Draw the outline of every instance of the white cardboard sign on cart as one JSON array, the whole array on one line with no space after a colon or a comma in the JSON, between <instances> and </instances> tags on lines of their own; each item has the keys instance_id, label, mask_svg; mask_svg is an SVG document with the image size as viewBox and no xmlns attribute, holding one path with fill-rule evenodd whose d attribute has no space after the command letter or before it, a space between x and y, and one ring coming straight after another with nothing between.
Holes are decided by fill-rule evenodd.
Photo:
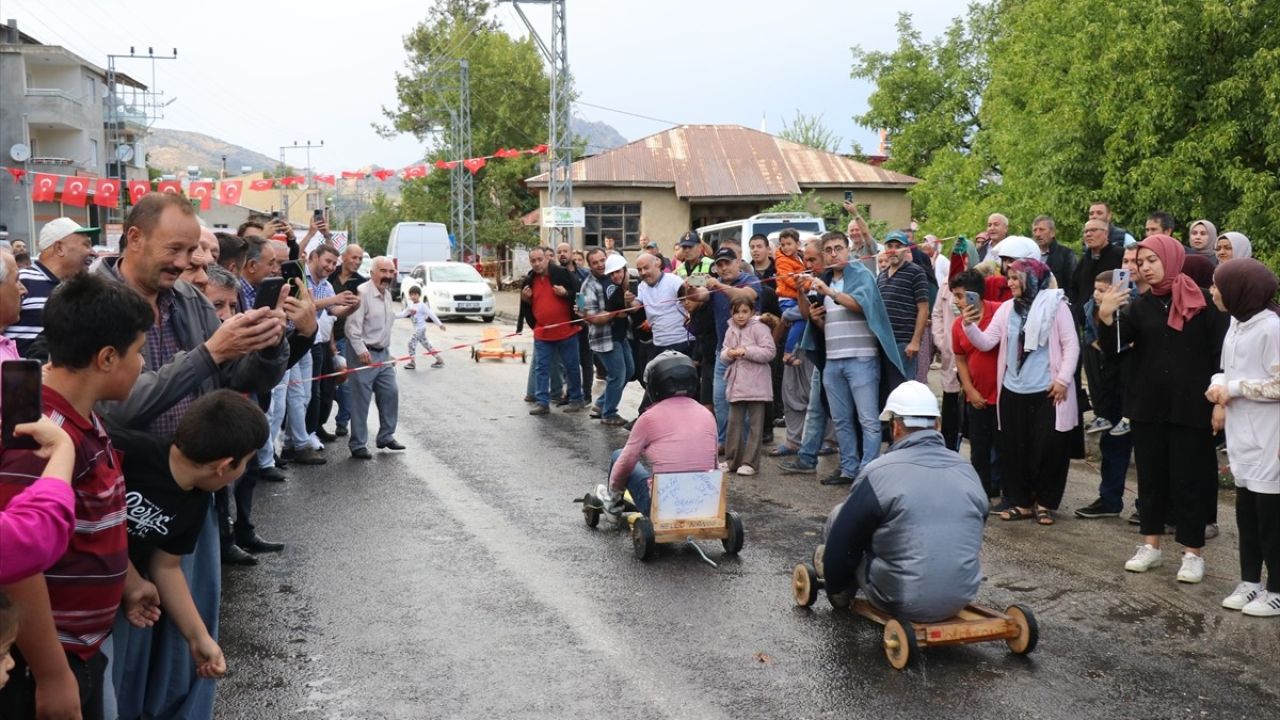
<instances>
[{"instance_id":1,"label":"white cardboard sign on cart","mask_svg":"<svg viewBox=\"0 0 1280 720\"><path fill-rule=\"evenodd\" d=\"M652 496L651 519L655 532L701 529L716 529L724 527L725 521L727 490L723 471L716 470L703 472L655 474L652 479Z\"/></svg>"}]
</instances>

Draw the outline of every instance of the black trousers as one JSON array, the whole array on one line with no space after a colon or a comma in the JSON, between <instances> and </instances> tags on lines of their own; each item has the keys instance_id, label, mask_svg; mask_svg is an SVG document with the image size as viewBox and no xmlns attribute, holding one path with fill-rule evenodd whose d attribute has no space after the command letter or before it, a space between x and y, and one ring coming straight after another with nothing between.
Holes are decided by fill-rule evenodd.
<instances>
[{"instance_id":1,"label":"black trousers","mask_svg":"<svg viewBox=\"0 0 1280 720\"><path fill-rule=\"evenodd\" d=\"M253 537L255 528L251 520L254 491L259 478L259 469L254 461L250 460L243 475L234 482L230 488L225 487L215 492L215 506L218 516L220 537L224 544L232 540L232 525L230 515L230 497L234 494L236 509L236 516L234 526L234 539L239 540L248 540Z\"/></svg>"},{"instance_id":2,"label":"black trousers","mask_svg":"<svg viewBox=\"0 0 1280 720\"><path fill-rule=\"evenodd\" d=\"M1175 540L1187 548L1203 548L1205 526L1214 515L1217 498L1217 462L1213 433L1207 428L1192 428L1165 422L1131 421L1134 452L1138 477L1138 504L1141 521L1140 531L1145 535L1162 535L1167 524L1177 525Z\"/></svg>"},{"instance_id":3,"label":"black trousers","mask_svg":"<svg viewBox=\"0 0 1280 720\"><path fill-rule=\"evenodd\" d=\"M970 443L970 455L971 463L982 482L988 498L1000 497L1002 489L995 480L991 464L992 449L996 440L996 407L989 405L979 410L966 402L965 407Z\"/></svg>"},{"instance_id":4,"label":"black trousers","mask_svg":"<svg viewBox=\"0 0 1280 720\"><path fill-rule=\"evenodd\" d=\"M331 379L311 382L311 396L307 407L305 424L308 433L316 433L328 416L328 407L332 405L336 386ZM334 360L327 343L315 344L311 349L313 373L317 376L328 374L334 371Z\"/></svg>"},{"instance_id":5,"label":"black trousers","mask_svg":"<svg viewBox=\"0 0 1280 720\"><path fill-rule=\"evenodd\" d=\"M578 333L579 349L579 363L581 371L583 393L585 397L590 395L592 386L594 381L595 359L593 354L590 349L589 341L588 337L589 333L584 330Z\"/></svg>"},{"instance_id":6,"label":"black trousers","mask_svg":"<svg viewBox=\"0 0 1280 720\"><path fill-rule=\"evenodd\" d=\"M70 653L66 654L69 667L75 678L79 689L80 707L82 720L104 720L104 693L107 658L100 651L86 661ZM9 649L15 663L7 684L0 689L0 718L7 720L23 720L36 717L36 681L16 646Z\"/></svg>"},{"instance_id":7,"label":"black trousers","mask_svg":"<svg viewBox=\"0 0 1280 720\"><path fill-rule=\"evenodd\" d=\"M1070 463L1069 446L1070 433L1055 430L1056 408L1046 392L1020 394L1002 388L999 397L1000 431L997 437L1005 497L1016 507L1040 506L1053 510L1059 507L1064 491Z\"/></svg>"},{"instance_id":8,"label":"black trousers","mask_svg":"<svg viewBox=\"0 0 1280 720\"><path fill-rule=\"evenodd\" d=\"M1241 579L1248 582L1261 583L1263 564L1267 570L1267 591L1280 593L1280 495L1257 493L1240 486L1237 490L1236 515L1239 533L1239 552L1241 568Z\"/></svg>"},{"instance_id":9,"label":"black trousers","mask_svg":"<svg viewBox=\"0 0 1280 720\"><path fill-rule=\"evenodd\" d=\"M941 430L946 448L954 451L958 450L961 436L961 392L944 392L941 405Z\"/></svg>"}]
</instances>

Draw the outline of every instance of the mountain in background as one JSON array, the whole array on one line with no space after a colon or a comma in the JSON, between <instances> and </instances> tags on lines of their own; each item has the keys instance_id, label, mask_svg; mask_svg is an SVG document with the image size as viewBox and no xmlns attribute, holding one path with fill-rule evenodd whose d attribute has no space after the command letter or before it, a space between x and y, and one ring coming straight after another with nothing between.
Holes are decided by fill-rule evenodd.
<instances>
[{"instance_id":1,"label":"mountain in background","mask_svg":"<svg viewBox=\"0 0 1280 720\"><path fill-rule=\"evenodd\" d=\"M587 145L586 154L591 155L598 154L626 144L628 140L613 127L604 122L592 122L579 117L572 117L570 123L570 130L573 135L585 141Z\"/></svg>"},{"instance_id":2,"label":"mountain in background","mask_svg":"<svg viewBox=\"0 0 1280 720\"><path fill-rule=\"evenodd\" d=\"M159 169L166 173L174 173L185 169L190 166L198 166L204 176L217 176L222 166L222 156L226 157L227 175L240 175L242 167L251 167L253 172L274 169L279 161L263 154L201 133L171 129L153 128L147 140L148 166Z\"/></svg>"}]
</instances>

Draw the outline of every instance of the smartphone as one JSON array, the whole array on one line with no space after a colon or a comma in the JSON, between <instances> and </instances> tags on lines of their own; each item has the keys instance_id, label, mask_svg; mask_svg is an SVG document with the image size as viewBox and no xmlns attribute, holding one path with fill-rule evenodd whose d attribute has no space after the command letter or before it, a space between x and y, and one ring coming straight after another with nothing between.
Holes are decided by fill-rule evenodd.
<instances>
[{"instance_id":1,"label":"smartphone","mask_svg":"<svg viewBox=\"0 0 1280 720\"><path fill-rule=\"evenodd\" d=\"M325 213L323 209L318 208L313 211L313 222L318 222L324 220Z\"/></svg>"},{"instance_id":2,"label":"smartphone","mask_svg":"<svg viewBox=\"0 0 1280 720\"><path fill-rule=\"evenodd\" d=\"M706 287L710 276L705 273L695 273L688 276L687 281L690 286L698 288Z\"/></svg>"},{"instance_id":3,"label":"smartphone","mask_svg":"<svg viewBox=\"0 0 1280 720\"><path fill-rule=\"evenodd\" d=\"M276 210L272 210L270 215L272 220L279 219L280 217L280 211Z\"/></svg>"},{"instance_id":4,"label":"smartphone","mask_svg":"<svg viewBox=\"0 0 1280 720\"><path fill-rule=\"evenodd\" d=\"M846 190L844 193L844 201L847 203L852 203L854 198L854 192L850 190Z\"/></svg>"},{"instance_id":5,"label":"smartphone","mask_svg":"<svg viewBox=\"0 0 1280 720\"><path fill-rule=\"evenodd\" d=\"M281 277L272 277L265 279L259 287L254 306L255 309L264 307L273 308L277 305L282 290L285 286L285 279Z\"/></svg>"},{"instance_id":6,"label":"smartphone","mask_svg":"<svg viewBox=\"0 0 1280 720\"><path fill-rule=\"evenodd\" d=\"M1117 287L1123 286L1130 290L1133 288L1133 283L1129 269L1120 268L1113 271L1113 285Z\"/></svg>"},{"instance_id":7,"label":"smartphone","mask_svg":"<svg viewBox=\"0 0 1280 720\"><path fill-rule=\"evenodd\" d=\"M302 264L300 260L295 260L291 261L287 261L281 264L281 275L287 281L290 286L293 286L292 279L304 279L304 272Z\"/></svg>"},{"instance_id":8,"label":"smartphone","mask_svg":"<svg viewBox=\"0 0 1280 720\"><path fill-rule=\"evenodd\" d=\"M971 291L966 291L966 300L968 305L980 307L981 305L981 297L977 292Z\"/></svg>"},{"instance_id":9,"label":"smartphone","mask_svg":"<svg viewBox=\"0 0 1280 720\"><path fill-rule=\"evenodd\" d=\"M9 360L0 365L0 446L9 449L38 449L39 445L34 438L14 435L14 428L18 425L39 420L42 413L42 371L40 363L35 360Z\"/></svg>"}]
</instances>

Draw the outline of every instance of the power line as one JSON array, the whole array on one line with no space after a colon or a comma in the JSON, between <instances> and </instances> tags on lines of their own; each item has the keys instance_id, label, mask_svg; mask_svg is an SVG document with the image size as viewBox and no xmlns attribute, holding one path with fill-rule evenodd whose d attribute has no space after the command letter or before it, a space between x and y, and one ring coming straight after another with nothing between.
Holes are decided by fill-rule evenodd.
<instances>
[{"instance_id":1,"label":"power line","mask_svg":"<svg viewBox=\"0 0 1280 720\"><path fill-rule=\"evenodd\" d=\"M575 103L581 105L620 114L662 123L674 126L683 125L684 123L654 117L632 112L591 103L576 99Z\"/></svg>"}]
</instances>

